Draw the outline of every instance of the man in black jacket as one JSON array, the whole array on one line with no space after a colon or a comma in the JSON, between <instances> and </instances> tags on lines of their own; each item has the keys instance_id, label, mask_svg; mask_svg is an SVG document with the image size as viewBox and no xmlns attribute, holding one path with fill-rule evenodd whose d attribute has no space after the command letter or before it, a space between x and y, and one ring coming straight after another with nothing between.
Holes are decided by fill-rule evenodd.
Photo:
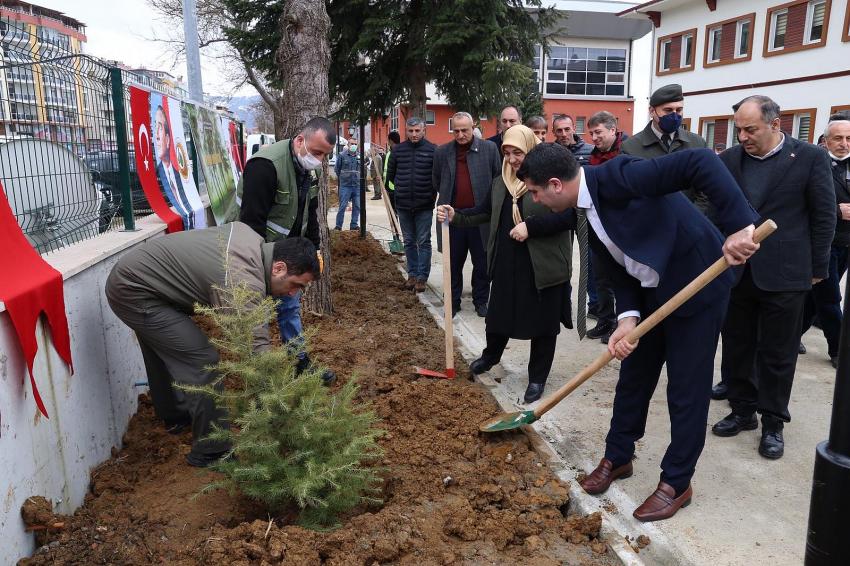
<instances>
[{"instance_id":1,"label":"man in black jacket","mask_svg":"<svg viewBox=\"0 0 850 566\"><path fill-rule=\"evenodd\" d=\"M828 277L829 256L836 223L835 196L827 153L816 146L796 140L780 130L780 108L770 97L754 95L733 106L735 125L740 144L722 153L720 158L738 182L748 200L763 219L773 219L779 225L776 233L762 243L760 250L738 275L739 279L732 292L722 334L724 363L729 363L729 399L733 412L712 427L715 435L726 437L757 428L756 411L762 414L762 431L759 452L764 458L777 459L784 454L783 426L791 420L788 408L797 358L805 298L812 285Z\"/></svg>"},{"instance_id":2,"label":"man in black jacket","mask_svg":"<svg viewBox=\"0 0 850 566\"><path fill-rule=\"evenodd\" d=\"M500 153L501 151L503 132L513 126L522 123L522 115L518 108L514 106L506 106L501 111L497 127L498 129L498 133L488 138L487 141L492 141L496 146Z\"/></svg>"},{"instance_id":3,"label":"man in black jacket","mask_svg":"<svg viewBox=\"0 0 850 566\"><path fill-rule=\"evenodd\" d=\"M433 172L433 184L439 193L438 204L449 204L456 209L472 208L485 202L491 190L493 179L500 175L502 159L495 145L490 141L476 138L473 134L474 121L469 113L459 112L450 119L455 140L438 147L435 153ZM473 303L477 314L482 317L486 316L489 296L489 280L487 272L487 258L484 245L489 235L489 223L475 227L450 226L452 308L454 316L460 309L463 286L463 268L468 254L471 258L473 266L472 277L472 291ZM442 251L441 231L437 230L438 245Z\"/></svg>"},{"instance_id":4,"label":"man in black jacket","mask_svg":"<svg viewBox=\"0 0 850 566\"><path fill-rule=\"evenodd\" d=\"M845 116L837 116L837 120L832 120L828 123L824 136L825 143L832 167L832 176L838 209L836 229L830 251L828 278L813 286L807 302L804 317L803 334L811 326L815 315L819 319L828 347L828 354L833 367L837 368L839 342L842 319L840 281L848 267L848 246L850 246L850 122Z\"/></svg>"},{"instance_id":5,"label":"man in black jacket","mask_svg":"<svg viewBox=\"0 0 850 566\"><path fill-rule=\"evenodd\" d=\"M436 145L425 139L425 123L420 117L411 117L406 123L407 140L395 146L389 159L387 174L387 182L393 184L395 189L395 205L403 235L408 275L404 287L418 293L425 291L431 265L431 223L435 204L436 190L432 181L433 162Z\"/></svg>"}]
</instances>

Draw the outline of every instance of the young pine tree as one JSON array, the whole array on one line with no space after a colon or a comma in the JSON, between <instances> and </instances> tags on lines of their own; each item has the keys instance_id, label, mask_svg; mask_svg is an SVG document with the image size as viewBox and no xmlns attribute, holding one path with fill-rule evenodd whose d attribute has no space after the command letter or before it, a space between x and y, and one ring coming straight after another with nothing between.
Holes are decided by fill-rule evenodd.
<instances>
[{"instance_id":1,"label":"young pine tree","mask_svg":"<svg viewBox=\"0 0 850 566\"><path fill-rule=\"evenodd\" d=\"M208 316L220 329L220 336L210 339L223 355L217 368L220 380L208 386L191 389L211 395L229 411L231 430L215 430L211 436L232 443L232 457L223 459L213 467L224 474L223 480L206 488L225 487L232 491L238 490L274 509L293 501L302 509L300 520L301 525L315 528L332 526L339 514L363 503L381 503L377 498L379 480L375 468L368 466L381 456L376 439L384 432L376 427L377 418L368 408L355 405L356 384L352 378L334 393L322 385L321 371L316 368L296 373L297 354L305 347L278 347L262 352L253 352L254 331L259 325L267 323L275 317L274 299L266 297L259 301L256 293L243 284L226 289L226 306L215 308L196 305L196 312ZM223 376L233 376L240 386L220 387Z\"/></svg>"}]
</instances>

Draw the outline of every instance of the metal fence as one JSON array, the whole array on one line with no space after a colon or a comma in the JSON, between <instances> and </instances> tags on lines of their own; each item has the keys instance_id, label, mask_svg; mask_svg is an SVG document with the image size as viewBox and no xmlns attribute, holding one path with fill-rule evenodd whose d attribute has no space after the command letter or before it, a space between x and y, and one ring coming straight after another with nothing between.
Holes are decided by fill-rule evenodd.
<instances>
[{"instance_id":1,"label":"metal fence","mask_svg":"<svg viewBox=\"0 0 850 566\"><path fill-rule=\"evenodd\" d=\"M132 142L128 141L129 107L128 78L125 72L88 56L71 52L70 47L53 37L36 37L7 21L0 24L0 178L13 212L26 237L41 254L111 230L134 229L134 217L152 213L136 173Z\"/></svg>"}]
</instances>

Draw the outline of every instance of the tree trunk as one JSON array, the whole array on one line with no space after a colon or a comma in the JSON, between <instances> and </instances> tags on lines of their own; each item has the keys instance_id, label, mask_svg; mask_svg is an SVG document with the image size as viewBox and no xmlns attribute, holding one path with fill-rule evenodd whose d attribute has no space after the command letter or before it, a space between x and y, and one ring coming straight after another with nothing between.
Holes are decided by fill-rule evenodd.
<instances>
[{"instance_id":1,"label":"tree trunk","mask_svg":"<svg viewBox=\"0 0 850 566\"><path fill-rule=\"evenodd\" d=\"M414 65L408 73L410 93L409 106L409 117L418 117L425 121L426 119L426 106L427 102L426 87L426 75L424 69L421 65Z\"/></svg>"},{"instance_id":2,"label":"tree trunk","mask_svg":"<svg viewBox=\"0 0 850 566\"><path fill-rule=\"evenodd\" d=\"M276 129L280 139L295 136L311 117L327 115L329 105L328 74L330 62L330 51L328 38L330 23L324 0L286 0L281 20L282 39L276 55L276 59L284 87L279 101L280 111L276 118ZM331 270L330 243L327 222L327 197L328 193L327 168L325 164L319 190L318 218L321 242L321 251L324 261L324 273L322 279L310 287L304 298L304 309L323 315L332 313L330 277Z\"/></svg>"}]
</instances>

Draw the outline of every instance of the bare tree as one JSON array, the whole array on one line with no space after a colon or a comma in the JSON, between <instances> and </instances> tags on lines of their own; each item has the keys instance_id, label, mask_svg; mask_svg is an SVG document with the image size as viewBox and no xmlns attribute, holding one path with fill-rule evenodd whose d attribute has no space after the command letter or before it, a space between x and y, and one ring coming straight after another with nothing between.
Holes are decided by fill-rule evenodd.
<instances>
[{"instance_id":1,"label":"bare tree","mask_svg":"<svg viewBox=\"0 0 850 566\"><path fill-rule=\"evenodd\" d=\"M255 125L259 132L265 133L274 132L275 124L275 119L274 114L271 109L265 101L261 99L250 104L249 110L254 120Z\"/></svg>"},{"instance_id":2,"label":"bare tree","mask_svg":"<svg viewBox=\"0 0 850 566\"><path fill-rule=\"evenodd\" d=\"M281 122L280 126L282 137L292 137L313 116L327 116L329 108L328 72L330 65L329 31L330 23L324 0L287 0L280 22L282 37L276 56L281 82L287 86L281 93L279 101ZM327 165L325 165L320 184L318 214L322 251L326 275L318 284L312 285L305 297L305 308L317 313L328 314L332 311L330 272L329 234L327 224L327 202L328 198Z\"/></svg>"}]
</instances>

